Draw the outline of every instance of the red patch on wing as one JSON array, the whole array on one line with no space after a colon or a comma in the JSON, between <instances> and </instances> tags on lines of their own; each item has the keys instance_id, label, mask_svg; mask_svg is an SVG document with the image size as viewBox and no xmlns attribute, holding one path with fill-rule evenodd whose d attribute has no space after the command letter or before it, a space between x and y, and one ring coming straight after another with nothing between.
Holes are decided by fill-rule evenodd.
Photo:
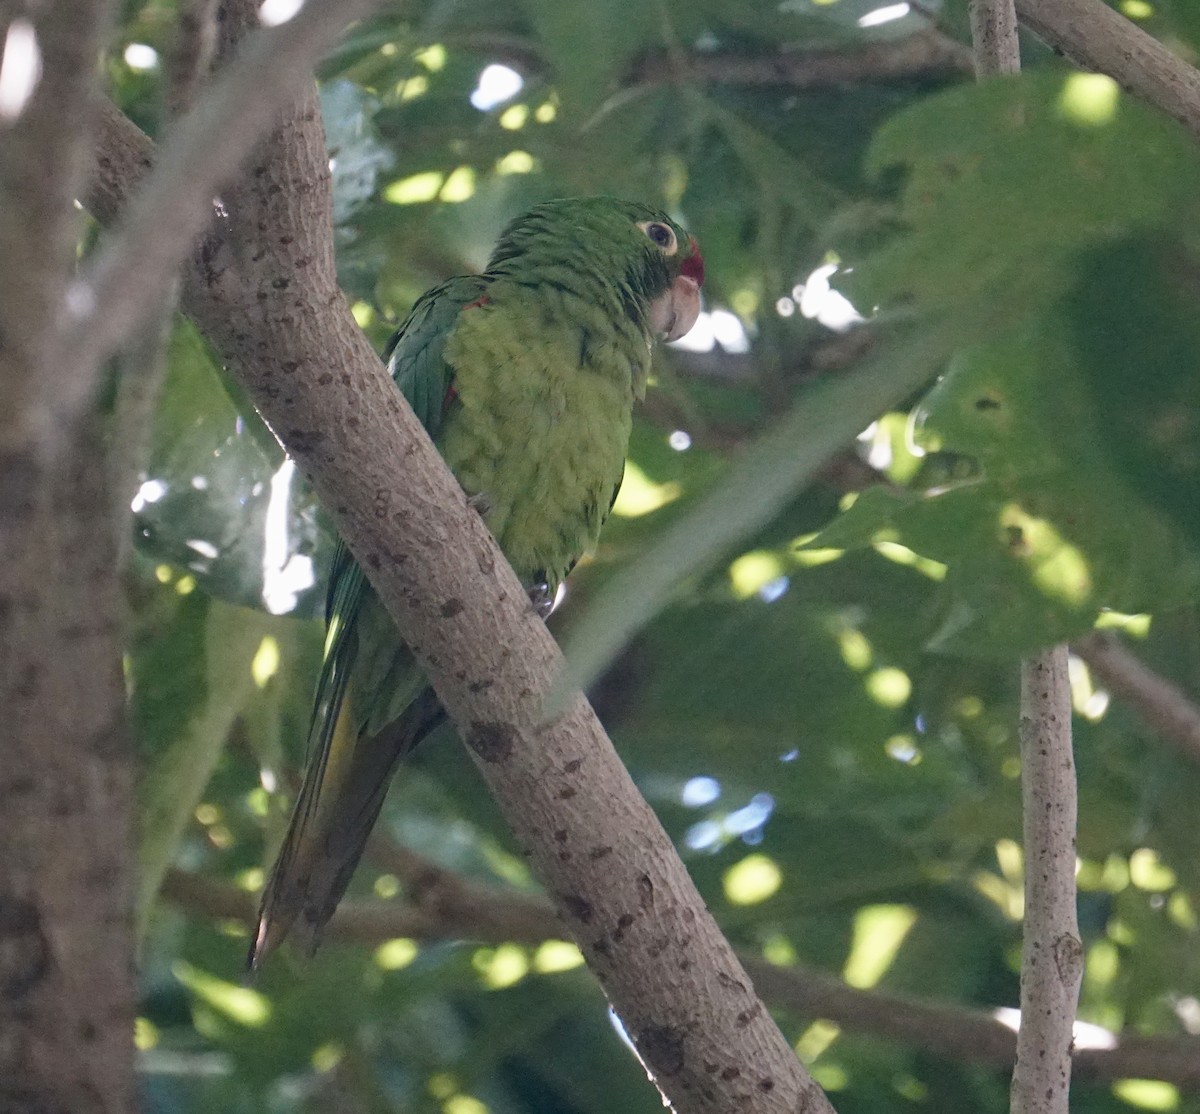
<instances>
[{"instance_id":1,"label":"red patch on wing","mask_svg":"<svg viewBox=\"0 0 1200 1114\"><path fill-rule=\"evenodd\" d=\"M696 282L700 287L704 283L704 261L694 237L689 237L689 255L681 261L680 273Z\"/></svg>"},{"instance_id":2,"label":"red patch on wing","mask_svg":"<svg viewBox=\"0 0 1200 1114\"><path fill-rule=\"evenodd\" d=\"M462 307L465 309L477 308L490 303L490 297L486 295L482 295L478 298Z\"/></svg>"},{"instance_id":3,"label":"red patch on wing","mask_svg":"<svg viewBox=\"0 0 1200 1114\"><path fill-rule=\"evenodd\" d=\"M458 390L452 385L446 389L443 399L442 408L442 416L444 417L451 405L458 397Z\"/></svg>"}]
</instances>

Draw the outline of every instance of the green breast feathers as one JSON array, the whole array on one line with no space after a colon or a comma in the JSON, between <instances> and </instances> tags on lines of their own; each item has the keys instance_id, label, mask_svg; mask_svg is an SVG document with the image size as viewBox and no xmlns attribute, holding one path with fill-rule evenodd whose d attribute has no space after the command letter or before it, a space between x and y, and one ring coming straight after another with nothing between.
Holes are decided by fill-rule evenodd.
<instances>
[{"instance_id":1,"label":"green breast feathers","mask_svg":"<svg viewBox=\"0 0 1200 1114\"><path fill-rule=\"evenodd\" d=\"M605 322L593 307L572 296L547 299L535 289L497 281L488 300L462 313L444 355L454 374L454 394L438 446L463 488L475 500L515 571L527 586L544 581L552 592L582 554L592 549L620 484L630 432L634 399L643 391L650 358L649 338L626 322Z\"/></svg>"}]
</instances>

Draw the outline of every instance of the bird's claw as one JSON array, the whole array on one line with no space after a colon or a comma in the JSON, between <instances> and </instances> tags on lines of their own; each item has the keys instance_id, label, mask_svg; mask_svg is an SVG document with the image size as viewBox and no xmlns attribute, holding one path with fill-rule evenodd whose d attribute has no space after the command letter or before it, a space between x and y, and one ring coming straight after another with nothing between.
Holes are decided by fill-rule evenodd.
<instances>
[{"instance_id":1,"label":"bird's claw","mask_svg":"<svg viewBox=\"0 0 1200 1114\"><path fill-rule=\"evenodd\" d=\"M484 491L468 497L467 501L469 506L485 518L492 508L492 502L489 496Z\"/></svg>"},{"instance_id":2,"label":"bird's claw","mask_svg":"<svg viewBox=\"0 0 1200 1114\"><path fill-rule=\"evenodd\" d=\"M534 585L528 589L528 596L535 613L543 620L547 619L553 610L555 603L555 597L546 581Z\"/></svg>"}]
</instances>

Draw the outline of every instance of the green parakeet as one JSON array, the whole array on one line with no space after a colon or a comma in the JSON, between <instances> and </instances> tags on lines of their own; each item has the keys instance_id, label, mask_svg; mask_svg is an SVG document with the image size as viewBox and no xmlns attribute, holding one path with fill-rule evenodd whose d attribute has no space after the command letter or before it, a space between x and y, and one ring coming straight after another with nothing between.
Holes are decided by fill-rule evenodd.
<instances>
[{"instance_id":1,"label":"green parakeet","mask_svg":"<svg viewBox=\"0 0 1200 1114\"><path fill-rule=\"evenodd\" d=\"M482 274L454 278L425 293L384 351L392 376L543 613L547 613L560 583L584 553L593 548L621 483L635 400L644 394L655 334L673 340L687 333L698 317L704 264L694 239L661 211L611 198L581 198L545 202L508 225ZM339 543L328 588L326 645L310 723L308 767L291 822L265 891L249 960L256 967L291 929L312 948L350 881L398 761L445 717L437 698L346 546Z\"/></svg>"}]
</instances>

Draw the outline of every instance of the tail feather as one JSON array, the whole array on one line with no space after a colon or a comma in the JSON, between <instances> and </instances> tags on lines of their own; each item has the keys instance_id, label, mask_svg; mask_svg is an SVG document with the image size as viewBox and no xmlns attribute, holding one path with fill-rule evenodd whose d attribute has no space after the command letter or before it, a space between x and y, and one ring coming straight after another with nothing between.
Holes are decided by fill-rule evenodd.
<instances>
[{"instance_id":1,"label":"tail feather","mask_svg":"<svg viewBox=\"0 0 1200 1114\"><path fill-rule=\"evenodd\" d=\"M349 698L343 702L321 754L313 756L272 873L264 891L257 925L248 958L249 969L256 971L290 931L312 954L322 931L344 893L379 814L396 766L445 716L433 690L426 687L396 720L376 734L359 733Z\"/></svg>"}]
</instances>

